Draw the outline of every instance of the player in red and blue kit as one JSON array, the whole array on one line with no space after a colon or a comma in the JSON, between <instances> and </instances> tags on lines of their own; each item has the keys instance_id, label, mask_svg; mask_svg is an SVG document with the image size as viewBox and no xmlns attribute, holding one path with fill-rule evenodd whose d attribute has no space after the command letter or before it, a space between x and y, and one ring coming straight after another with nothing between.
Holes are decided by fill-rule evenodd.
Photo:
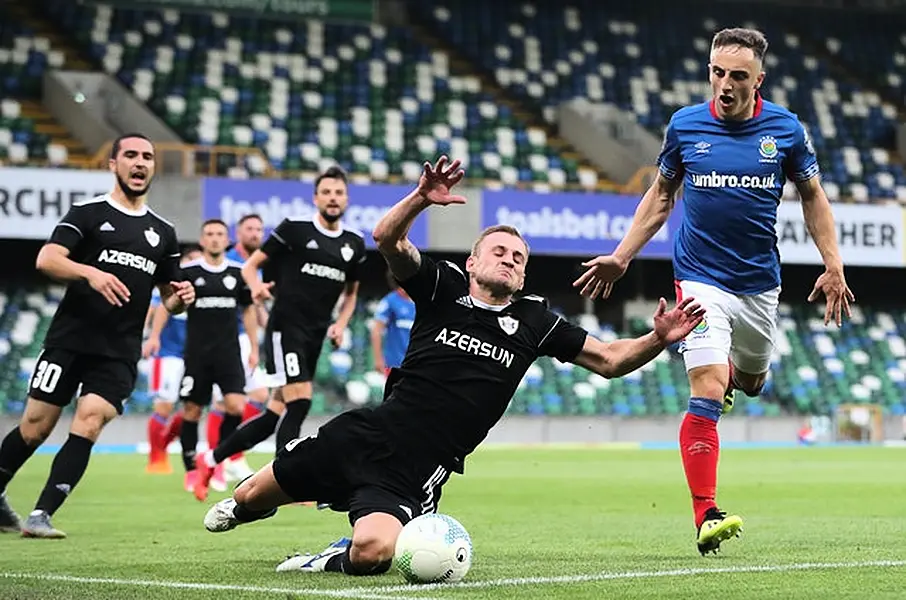
<instances>
[{"instance_id":1,"label":"player in red and blue kit","mask_svg":"<svg viewBox=\"0 0 906 600\"><path fill-rule=\"evenodd\" d=\"M172 474L166 447L179 436L183 416L179 412L170 419L174 403L178 400L180 385L183 374L183 353L186 337L186 313L172 315L161 305L160 294L155 290L152 295L147 319L150 323L150 330L142 349L142 357L148 360L149 392L153 397L153 411L148 422L149 461L145 471L152 474ZM195 244L182 251L181 265L201 257L201 248Z\"/></svg>"},{"instance_id":2,"label":"player in red and blue kit","mask_svg":"<svg viewBox=\"0 0 906 600\"><path fill-rule=\"evenodd\" d=\"M638 206L631 228L612 255L600 256L584 264L588 269L574 284L585 295L607 297L634 257L665 223L675 203L675 193L683 186L683 220L675 236L673 262L678 296L694 296L706 309L705 320L681 343L692 395L679 432L680 451L692 498L699 553L716 552L722 542L740 533L743 519L720 510L715 502L719 449L718 420L732 405L734 389L756 397L763 386L770 365L780 289L780 262L776 232L777 210L786 178L794 182L800 195L804 219L826 267L808 298L812 302L822 294L826 297L825 325L833 319L839 327L854 298L845 280L831 207L820 183L818 162L808 134L794 113L763 99L758 90L764 79L762 63L768 44L761 31L735 28L717 32L712 42L709 68L713 100L678 110L669 121L658 162L659 174Z\"/></svg>"},{"instance_id":3,"label":"player in red and blue kit","mask_svg":"<svg viewBox=\"0 0 906 600\"><path fill-rule=\"evenodd\" d=\"M371 341L374 360L374 369L389 376L390 369L400 366L406 353L409 341L410 333L415 317L415 303L398 284L392 274L388 270L387 279L392 291L383 297L377 306L371 328Z\"/></svg>"}]
</instances>

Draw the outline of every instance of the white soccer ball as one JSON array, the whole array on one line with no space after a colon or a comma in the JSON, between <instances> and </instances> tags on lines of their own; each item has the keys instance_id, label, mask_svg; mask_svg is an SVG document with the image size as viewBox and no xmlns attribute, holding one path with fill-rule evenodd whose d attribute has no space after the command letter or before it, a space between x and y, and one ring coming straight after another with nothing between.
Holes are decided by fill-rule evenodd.
<instances>
[{"instance_id":1,"label":"white soccer ball","mask_svg":"<svg viewBox=\"0 0 906 600\"><path fill-rule=\"evenodd\" d=\"M427 583L456 582L462 580L469 571L472 560L472 545L470 536L464 527L455 519L447 515L439 514L425 514L417 517L405 525L400 534L396 544L394 562L397 569L409 583Z\"/></svg>"}]
</instances>

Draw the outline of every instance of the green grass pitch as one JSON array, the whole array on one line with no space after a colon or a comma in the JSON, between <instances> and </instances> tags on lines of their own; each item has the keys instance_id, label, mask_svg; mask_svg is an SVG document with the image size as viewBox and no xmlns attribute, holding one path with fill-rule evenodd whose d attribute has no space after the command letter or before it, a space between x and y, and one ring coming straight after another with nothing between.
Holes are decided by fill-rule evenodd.
<instances>
[{"instance_id":1,"label":"green grass pitch","mask_svg":"<svg viewBox=\"0 0 906 600\"><path fill-rule=\"evenodd\" d=\"M618 598L651 600L681 598L747 599L906 598L906 449L866 447L775 450L724 450L721 459L719 499L722 507L745 518L744 536L725 543L719 556L700 557L695 549L690 504L677 452L597 449L480 449L468 462L465 476L455 476L444 489L441 511L457 517L471 533L476 552L473 567L463 585L409 586L395 570L380 577L352 578L334 574L274 573L274 568L286 554L299 550L317 551L349 531L345 515L299 506L284 507L275 518L224 534L210 534L201 526L206 507L226 494L215 494L203 505L181 489L181 472L170 476L146 476L142 456L96 455L81 483L53 521L70 536L65 540L31 540L0 534L0 599L179 599L354 598L450 600L512 598L545 600ZM49 468L50 456L35 457L9 487L13 507L23 516L31 509ZM267 456L251 455L252 465L262 465Z\"/></svg>"}]
</instances>

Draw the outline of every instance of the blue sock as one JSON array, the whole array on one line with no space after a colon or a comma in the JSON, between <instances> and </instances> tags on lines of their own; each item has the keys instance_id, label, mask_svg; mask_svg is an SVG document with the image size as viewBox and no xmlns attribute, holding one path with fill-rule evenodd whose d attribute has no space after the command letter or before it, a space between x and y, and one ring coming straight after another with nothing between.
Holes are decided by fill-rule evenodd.
<instances>
[{"instance_id":1,"label":"blue sock","mask_svg":"<svg viewBox=\"0 0 906 600\"><path fill-rule=\"evenodd\" d=\"M722 401L699 397L693 397L689 399L688 410L690 414L706 418L715 422L719 421L721 415L723 410L723 403Z\"/></svg>"}]
</instances>

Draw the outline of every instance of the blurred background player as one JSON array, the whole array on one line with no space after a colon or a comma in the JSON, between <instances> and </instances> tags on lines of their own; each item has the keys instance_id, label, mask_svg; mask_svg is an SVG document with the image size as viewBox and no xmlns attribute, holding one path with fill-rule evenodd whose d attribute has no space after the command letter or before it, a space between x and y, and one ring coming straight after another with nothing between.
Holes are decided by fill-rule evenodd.
<instances>
[{"instance_id":1,"label":"blurred background player","mask_svg":"<svg viewBox=\"0 0 906 600\"><path fill-rule=\"evenodd\" d=\"M199 461L199 487L207 484L215 466L236 452L248 449L269 437L276 427L276 446L278 450L300 435L301 426L311 406L312 384L318 359L326 337L338 348L356 306L360 265L366 259L364 238L360 232L344 227L341 220L348 205L348 188L346 173L338 167L330 167L316 179L314 201L317 213L310 219L285 219L271 234L262 247L254 252L243 267L242 273L256 302L271 301L273 282L263 283L259 271L267 261L279 284L265 334L266 369L269 387L276 388L265 412L243 424L230 439L222 439L218 447L204 454L204 461ZM336 319L331 325L332 314L342 294L343 299ZM281 421L280 411L286 407Z\"/></svg>"},{"instance_id":2,"label":"blurred background player","mask_svg":"<svg viewBox=\"0 0 906 600\"><path fill-rule=\"evenodd\" d=\"M246 331L243 317L239 317L239 340L243 365L247 366L245 390L247 397L243 418L243 423L263 412L269 396L264 370L260 364L260 357L255 362L259 364L253 368L249 367L251 354L253 347ZM260 247L263 237L263 221L258 214L247 214L240 219L236 228L236 242L226 253L226 258L240 264L244 264L251 254ZM217 466L211 484L215 490L221 491L221 482L239 481L254 473L248 464L243 452L238 452ZM206 437L209 448L213 449L220 443L220 427L223 419L224 409L219 393L215 393L215 400L206 418ZM256 305L259 332L263 332L267 322L267 308L262 305Z\"/></svg>"},{"instance_id":3,"label":"blurred background player","mask_svg":"<svg viewBox=\"0 0 906 600\"><path fill-rule=\"evenodd\" d=\"M773 353L780 288L780 264L776 233L777 211L786 178L794 182L800 196L804 220L825 265L825 272L818 278L808 300L826 296L825 326L832 318L839 326L854 297L846 284L830 204L821 184L815 151L799 118L783 107L763 99L758 91L764 79L763 60L769 43L760 31L739 28L720 31L713 37L709 66L712 100L676 111L668 124L658 162L659 174L639 205L630 229L612 255L600 256L584 264L589 269L574 283L584 295L608 297L614 282L624 274L630 262L665 223L675 203L675 193L683 186L683 219L674 244L674 270L678 297L694 295L707 310L705 320L680 345L692 390L689 405L680 428L679 443L687 481L692 497L698 549L700 553L716 552L722 542L740 533L743 519L720 510L716 503L719 439L717 427L721 414L731 408L735 388L757 397L765 382Z\"/></svg>"},{"instance_id":4,"label":"blurred background player","mask_svg":"<svg viewBox=\"0 0 906 600\"><path fill-rule=\"evenodd\" d=\"M179 436L183 413L179 412L170 420L173 407L179 397L179 389L183 374L183 356L186 334L186 314L171 315L162 304L159 292L154 291L148 313L149 333L142 350L143 358L148 359L149 392L153 397L153 411L148 421L148 441L150 449L146 472L154 474L172 474L167 451L168 445ZM195 244L183 249L180 267L191 261L198 260L202 255L201 247Z\"/></svg>"},{"instance_id":5,"label":"blurred background player","mask_svg":"<svg viewBox=\"0 0 906 600\"><path fill-rule=\"evenodd\" d=\"M184 358L185 368L180 390L184 413L180 436L187 486L191 484L197 496L196 473L196 450L198 443L198 426L203 408L211 404L214 385L218 387L223 396L224 416L220 426L221 438L230 435L240 424L245 406L245 375L248 367L257 367L257 313L241 274L241 265L224 257L229 242L227 226L222 220L212 219L205 222L202 227L201 244L204 254L202 259L186 264L183 268L183 275L194 284L197 291L196 303L188 310L186 344ZM239 344L237 314L242 314L246 328L252 341L249 364L243 364ZM207 476L204 488L206 493L211 476Z\"/></svg>"},{"instance_id":6,"label":"blurred background player","mask_svg":"<svg viewBox=\"0 0 906 600\"><path fill-rule=\"evenodd\" d=\"M376 309L371 325L370 336L375 370L388 375L391 368L399 367L405 355L409 340L410 333L415 317L415 304L403 288L399 286L391 271L387 270L386 278L391 291L381 299Z\"/></svg>"}]
</instances>

